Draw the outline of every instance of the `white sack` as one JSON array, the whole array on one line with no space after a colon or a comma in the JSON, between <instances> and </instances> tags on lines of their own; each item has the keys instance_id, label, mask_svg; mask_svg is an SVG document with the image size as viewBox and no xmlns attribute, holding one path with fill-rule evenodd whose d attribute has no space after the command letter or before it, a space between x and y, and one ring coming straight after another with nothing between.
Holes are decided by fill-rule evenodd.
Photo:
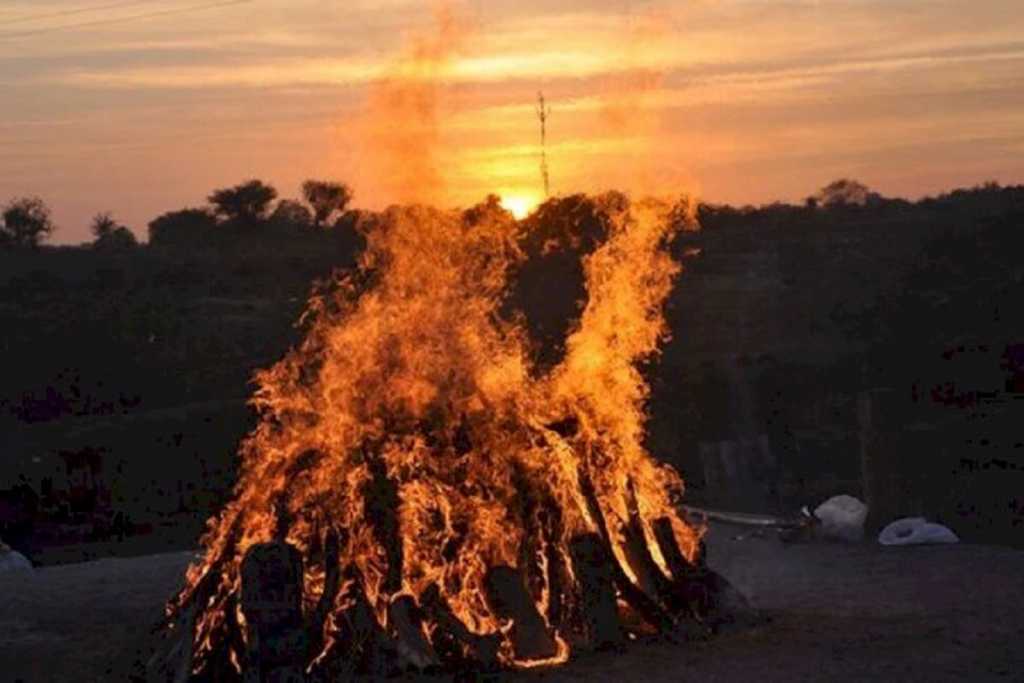
<instances>
[{"instance_id":1,"label":"white sack","mask_svg":"<svg viewBox=\"0 0 1024 683\"><path fill-rule=\"evenodd\" d=\"M916 517L899 519L886 526L880 533L878 539L879 543L890 546L896 545L939 544L958 543L959 539L953 531L941 524L927 522L925 518Z\"/></svg>"},{"instance_id":2,"label":"white sack","mask_svg":"<svg viewBox=\"0 0 1024 683\"><path fill-rule=\"evenodd\" d=\"M821 523L820 530L823 537L828 539L852 542L863 540L864 526L868 510L867 506L857 498L847 495L838 495L827 500L815 509L814 515Z\"/></svg>"}]
</instances>

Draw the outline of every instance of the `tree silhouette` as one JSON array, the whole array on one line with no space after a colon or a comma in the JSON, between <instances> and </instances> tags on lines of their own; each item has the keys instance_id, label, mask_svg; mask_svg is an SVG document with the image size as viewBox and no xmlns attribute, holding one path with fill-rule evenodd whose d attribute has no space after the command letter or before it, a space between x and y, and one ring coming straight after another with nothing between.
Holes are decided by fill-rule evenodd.
<instances>
[{"instance_id":1,"label":"tree silhouette","mask_svg":"<svg viewBox=\"0 0 1024 683\"><path fill-rule=\"evenodd\" d=\"M314 223L314 217L310 210L298 201L287 199L279 202L268 220L275 228L289 232L308 230Z\"/></svg>"},{"instance_id":2,"label":"tree silhouette","mask_svg":"<svg viewBox=\"0 0 1024 683\"><path fill-rule=\"evenodd\" d=\"M110 212L103 212L95 215L90 225L90 232L93 234L97 241L113 233L119 226Z\"/></svg>"},{"instance_id":3,"label":"tree silhouette","mask_svg":"<svg viewBox=\"0 0 1024 683\"><path fill-rule=\"evenodd\" d=\"M206 209L190 208L163 214L149 223L149 241L151 245L159 247L193 247L207 240L216 226L216 218Z\"/></svg>"},{"instance_id":4,"label":"tree silhouette","mask_svg":"<svg viewBox=\"0 0 1024 683\"><path fill-rule=\"evenodd\" d=\"M343 183L324 181L308 180L303 183L302 190L304 197L313 210L314 226L318 229L323 228L333 214L343 212L353 197L351 189Z\"/></svg>"},{"instance_id":5,"label":"tree silhouette","mask_svg":"<svg viewBox=\"0 0 1024 683\"><path fill-rule=\"evenodd\" d=\"M250 224L265 221L271 204L277 196L277 190L261 181L253 179L233 187L216 190L208 197L208 201L212 204L215 214L231 223L242 224Z\"/></svg>"},{"instance_id":6,"label":"tree silhouette","mask_svg":"<svg viewBox=\"0 0 1024 683\"><path fill-rule=\"evenodd\" d=\"M126 250L137 246L137 241L131 230L117 222L109 211L95 215L90 225L90 230L94 237L93 247L97 249L110 250Z\"/></svg>"},{"instance_id":7,"label":"tree silhouette","mask_svg":"<svg viewBox=\"0 0 1024 683\"><path fill-rule=\"evenodd\" d=\"M845 178L834 181L823 188L812 198L815 202L808 202L808 206L821 206L828 208L843 206L863 206L870 203L875 203L881 198L879 194L872 191L865 185L855 180Z\"/></svg>"},{"instance_id":8,"label":"tree silhouette","mask_svg":"<svg viewBox=\"0 0 1024 683\"><path fill-rule=\"evenodd\" d=\"M478 203L467 209L463 213L463 218L466 223L470 225L480 224L488 220L498 222L498 221L507 222L514 219L511 213L501 205L501 196L492 193L488 195L483 202Z\"/></svg>"},{"instance_id":9,"label":"tree silhouette","mask_svg":"<svg viewBox=\"0 0 1024 683\"><path fill-rule=\"evenodd\" d=\"M0 227L0 246L15 247L38 247L41 241L50 236L55 229L49 209L43 201L37 197L25 197L10 201L3 209Z\"/></svg>"}]
</instances>

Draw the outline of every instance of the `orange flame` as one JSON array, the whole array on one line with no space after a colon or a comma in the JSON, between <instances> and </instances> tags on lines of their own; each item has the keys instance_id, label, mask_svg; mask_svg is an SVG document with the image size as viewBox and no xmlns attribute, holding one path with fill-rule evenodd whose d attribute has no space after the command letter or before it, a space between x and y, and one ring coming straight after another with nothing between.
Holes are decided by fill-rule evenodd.
<instances>
[{"instance_id":1,"label":"orange flame","mask_svg":"<svg viewBox=\"0 0 1024 683\"><path fill-rule=\"evenodd\" d=\"M532 520L524 519L523 491L554 504L562 521L557 537L545 539L568 563L570 538L597 528L581 492L580 476L590 479L620 557L619 531L629 516L628 491L634 490L652 554L667 573L649 525L656 517L670 517L680 546L691 559L697 550L698 534L677 516L675 505L684 485L674 470L657 464L643 447L647 386L635 363L655 352L666 331L660 308L679 269L663 248L679 225L665 204L648 200L631 206L624 196L611 194L596 200L609 219L610 237L584 261L589 302L567 342L564 361L542 375L532 366L523 324L503 318L500 311L512 270L523 258L518 232L524 228L502 211L485 212L474 223L455 213L418 207L389 209L366 232L368 243L359 268L310 300L307 338L275 366L260 373L254 401L262 420L243 444L241 476L234 498L204 536L205 558L191 568L176 607L188 603L198 583L210 572L220 572L214 593L202 610L194 636L198 665L224 637L226 608L238 594L240 563L248 547L282 534L308 558L328 526L345 530L342 563L360 569L368 598L384 624L388 604L398 593L418 596L435 583L459 619L474 633L501 633L507 629L485 600L484 575L496 565L525 568L542 557L523 556ZM323 568L308 562L306 607L311 610L323 590ZM390 485L391 526L382 530L379 483ZM570 419L579 424L575 433L566 437L548 426ZM541 583L533 597L543 614L549 588ZM402 551L397 559L380 539L391 533ZM558 662L569 656L569 646L559 637ZM506 642L503 656L508 664L537 664L515 661Z\"/></svg>"},{"instance_id":2,"label":"orange flame","mask_svg":"<svg viewBox=\"0 0 1024 683\"><path fill-rule=\"evenodd\" d=\"M445 93L445 77L470 34L468 26L443 2L435 5L433 31L412 37L410 47L388 69L381 79L370 85L364 111L357 122L359 146L363 148L360 157L360 174L375 186L372 194L400 203L440 201L447 189L446 175L443 171L441 111Z\"/></svg>"}]
</instances>

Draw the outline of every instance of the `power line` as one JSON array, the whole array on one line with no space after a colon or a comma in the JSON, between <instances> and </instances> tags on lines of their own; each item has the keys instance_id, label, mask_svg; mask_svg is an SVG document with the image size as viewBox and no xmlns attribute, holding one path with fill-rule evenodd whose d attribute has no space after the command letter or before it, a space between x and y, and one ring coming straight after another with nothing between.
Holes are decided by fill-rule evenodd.
<instances>
[{"instance_id":1,"label":"power line","mask_svg":"<svg viewBox=\"0 0 1024 683\"><path fill-rule=\"evenodd\" d=\"M25 23L30 23L47 19L60 18L82 14L122 8L147 4L152 4L155 0L121 0L123 1L85 7L81 7L48 13L24 16L20 16L0 22L0 26L6 26Z\"/></svg>"},{"instance_id":2,"label":"power line","mask_svg":"<svg viewBox=\"0 0 1024 683\"><path fill-rule=\"evenodd\" d=\"M173 9L152 12L128 16L89 21L17 32L8 32L0 33L0 42L4 39L16 39L63 30L73 30L141 20L172 15L192 13L207 10L250 3L254 0L227 0L220 2L216 2Z\"/></svg>"}]
</instances>

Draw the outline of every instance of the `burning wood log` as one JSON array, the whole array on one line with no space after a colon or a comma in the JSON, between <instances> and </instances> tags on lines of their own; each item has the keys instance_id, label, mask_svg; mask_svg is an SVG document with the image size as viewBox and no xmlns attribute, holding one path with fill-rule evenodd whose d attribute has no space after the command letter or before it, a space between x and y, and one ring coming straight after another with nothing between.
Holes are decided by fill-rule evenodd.
<instances>
[{"instance_id":1,"label":"burning wood log","mask_svg":"<svg viewBox=\"0 0 1024 683\"><path fill-rule=\"evenodd\" d=\"M449 668L456 670L474 669L485 671L496 669L499 664L498 654L501 643L500 634L480 635L472 633L454 614L442 595L438 586L433 583L420 597L421 607L435 626L431 635L431 642L435 651Z\"/></svg>"},{"instance_id":2,"label":"burning wood log","mask_svg":"<svg viewBox=\"0 0 1024 683\"><path fill-rule=\"evenodd\" d=\"M573 539L570 544L573 567L580 587L582 642L595 649L603 649L617 645L623 641L624 637L619 622L614 583L614 560L598 534L586 534Z\"/></svg>"},{"instance_id":3,"label":"burning wood log","mask_svg":"<svg viewBox=\"0 0 1024 683\"><path fill-rule=\"evenodd\" d=\"M693 618L713 629L751 619L755 614L747 599L724 577L708 568L703 542L695 563L687 562L678 547L670 519L662 517L654 521L653 528L659 548L673 576L673 590L681 609L687 609Z\"/></svg>"},{"instance_id":4,"label":"burning wood log","mask_svg":"<svg viewBox=\"0 0 1024 683\"><path fill-rule=\"evenodd\" d=\"M164 683L188 683L191 675L192 657L193 653L192 644L196 610L193 605L179 614L172 624L171 630L165 632L162 623L155 635L158 642L149 658L145 663L143 680Z\"/></svg>"},{"instance_id":5,"label":"burning wood log","mask_svg":"<svg viewBox=\"0 0 1024 683\"><path fill-rule=\"evenodd\" d=\"M671 606L673 601L671 583L653 559L645 533L633 482L629 481L627 488L627 507L629 518L623 529L624 542L623 547L626 562L637 579L638 586L650 597L659 601L662 605Z\"/></svg>"},{"instance_id":6,"label":"burning wood log","mask_svg":"<svg viewBox=\"0 0 1024 683\"><path fill-rule=\"evenodd\" d=\"M426 670L439 666L440 662L431 645L424 634L420 610L414 598L408 595L400 595L390 603L388 611L389 625L392 634L396 641L396 645L399 656L412 668L419 670Z\"/></svg>"},{"instance_id":7,"label":"burning wood log","mask_svg":"<svg viewBox=\"0 0 1024 683\"><path fill-rule=\"evenodd\" d=\"M273 683L288 681L303 681L303 658L306 652L306 630L302 619L303 567L302 557L294 547L282 541L254 545L246 555L241 567L241 608L245 618L246 639L248 647L244 679L248 683Z\"/></svg>"},{"instance_id":8,"label":"burning wood log","mask_svg":"<svg viewBox=\"0 0 1024 683\"><path fill-rule=\"evenodd\" d=\"M550 633L526 587L523 576L515 570L506 566L499 566L490 570L485 578L487 600L491 609L499 618L511 620L512 624L510 634L514 653L517 661L531 661L551 659L558 653L557 643Z\"/></svg>"},{"instance_id":9,"label":"burning wood log","mask_svg":"<svg viewBox=\"0 0 1024 683\"><path fill-rule=\"evenodd\" d=\"M673 527L670 518L662 517L654 521L652 526L659 549L674 579L679 582L691 572L691 564L687 562L677 544Z\"/></svg>"},{"instance_id":10,"label":"burning wood log","mask_svg":"<svg viewBox=\"0 0 1024 683\"><path fill-rule=\"evenodd\" d=\"M351 606L342 613L343 626L340 639L344 645L344 656L348 661L350 668L359 674L385 674L393 672L396 668L396 648L379 623L365 593L362 575L357 568L350 567L347 573L347 589L343 600Z\"/></svg>"},{"instance_id":11,"label":"burning wood log","mask_svg":"<svg viewBox=\"0 0 1024 683\"><path fill-rule=\"evenodd\" d=\"M524 573L528 590L534 601L544 610L547 623L553 625L560 624L561 618L564 586L568 583L563 555L559 551L559 544L564 532L562 515L550 492L531 486L520 465L514 469L514 479L521 508L521 516L524 532L518 562Z\"/></svg>"},{"instance_id":12,"label":"burning wood log","mask_svg":"<svg viewBox=\"0 0 1024 683\"><path fill-rule=\"evenodd\" d=\"M386 676L399 672L398 653L394 640L389 637L377 619L365 593L362 575L355 567L349 566L342 574L343 589L334 604L345 606L341 612L334 612L334 618L328 621L330 643L327 650L311 664L311 675L314 680L331 681L346 680L368 676Z\"/></svg>"},{"instance_id":13,"label":"burning wood log","mask_svg":"<svg viewBox=\"0 0 1024 683\"><path fill-rule=\"evenodd\" d=\"M155 642L150 656L145 663L143 680L164 683L189 683L192 679L192 674L194 659L194 637L197 617L199 613L198 606L207 604L215 592L218 575L209 571L194 586L191 594L191 600L185 607L178 610L166 623L162 623L154 632Z\"/></svg>"},{"instance_id":14,"label":"burning wood log","mask_svg":"<svg viewBox=\"0 0 1024 683\"><path fill-rule=\"evenodd\" d=\"M402 580L403 555L402 538L397 517L400 504L397 488L394 481L388 477L385 462L374 453L367 453L366 460L372 478L367 482L363 489L365 512L367 519L371 522L375 536L385 552L387 563L387 573L382 588L391 594L400 591Z\"/></svg>"},{"instance_id":15,"label":"burning wood log","mask_svg":"<svg viewBox=\"0 0 1024 683\"><path fill-rule=\"evenodd\" d=\"M325 533L323 546L324 582L323 592L311 616L307 630L307 658L312 659L322 650L324 643L324 628L340 589L341 568L340 561L340 543L339 534L332 528Z\"/></svg>"},{"instance_id":16,"label":"burning wood log","mask_svg":"<svg viewBox=\"0 0 1024 683\"><path fill-rule=\"evenodd\" d=\"M582 470L579 474L580 487L592 517L596 522L601 539L607 548L615 584L622 598L631 609L657 630L666 631L672 629L673 621L670 615L651 597L632 581L619 563L612 550L613 542L604 515L601 510L591 478Z\"/></svg>"}]
</instances>

